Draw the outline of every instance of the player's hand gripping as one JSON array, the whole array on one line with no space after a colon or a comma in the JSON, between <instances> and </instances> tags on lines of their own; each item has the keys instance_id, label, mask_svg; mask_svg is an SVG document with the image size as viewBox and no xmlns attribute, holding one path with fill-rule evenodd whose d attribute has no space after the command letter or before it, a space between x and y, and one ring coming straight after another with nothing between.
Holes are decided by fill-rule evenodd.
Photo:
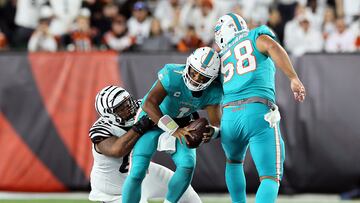
<instances>
[{"instance_id":1,"label":"player's hand gripping","mask_svg":"<svg viewBox=\"0 0 360 203\"><path fill-rule=\"evenodd\" d=\"M206 128L209 128L209 133L203 133L203 137L204 136L202 140L203 140L204 143L206 143L210 141L215 131L215 129L210 125L206 125Z\"/></svg>"},{"instance_id":2,"label":"player's hand gripping","mask_svg":"<svg viewBox=\"0 0 360 203\"><path fill-rule=\"evenodd\" d=\"M183 144L182 139L183 137L188 145L189 143L185 135L187 135L191 137L192 139L193 137L190 132L196 129L185 127L183 128L178 128L172 135L177 138L178 138L181 144Z\"/></svg>"},{"instance_id":3,"label":"player's hand gripping","mask_svg":"<svg viewBox=\"0 0 360 203\"><path fill-rule=\"evenodd\" d=\"M291 79L290 83L291 81L291 88L294 95L295 100L301 102L305 101L306 91L304 86L298 77L297 77L293 79Z\"/></svg>"},{"instance_id":4,"label":"player's hand gripping","mask_svg":"<svg viewBox=\"0 0 360 203\"><path fill-rule=\"evenodd\" d=\"M146 115L144 115L133 125L132 129L139 134L142 135L155 126L154 122Z\"/></svg>"}]
</instances>

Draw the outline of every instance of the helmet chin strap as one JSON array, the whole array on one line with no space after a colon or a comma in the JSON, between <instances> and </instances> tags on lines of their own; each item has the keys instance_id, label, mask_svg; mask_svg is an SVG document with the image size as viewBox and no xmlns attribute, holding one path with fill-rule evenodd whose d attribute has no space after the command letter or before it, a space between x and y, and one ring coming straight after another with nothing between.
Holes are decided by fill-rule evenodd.
<instances>
[{"instance_id":1,"label":"helmet chin strap","mask_svg":"<svg viewBox=\"0 0 360 203\"><path fill-rule=\"evenodd\" d=\"M191 91L193 97L194 97L198 98L202 96L203 91Z\"/></svg>"}]
</instances>

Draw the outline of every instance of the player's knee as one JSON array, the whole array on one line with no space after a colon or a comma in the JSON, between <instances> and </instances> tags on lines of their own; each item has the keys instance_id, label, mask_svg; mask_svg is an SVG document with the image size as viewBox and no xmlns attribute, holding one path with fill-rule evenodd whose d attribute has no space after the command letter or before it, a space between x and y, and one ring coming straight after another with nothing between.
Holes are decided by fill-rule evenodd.
<instances>
[{"instance_id":1,"label":"player's knee","mask_svg":"<svg viewBox=\"0 0 360 203\"><path fill-rule=\"evenodd\" d=\"M277 183L278 184L280 184L280 178L279 177L271 176L260 176L260 182L264 180L271 180Z\"/></svg>"},{"instance_id":2,"label":"player's knee","mask_svg":"<svg viewBox=\"0 0 360 203\"><path fill-rule=\"evenodd\" d=\"M238 151L228 150L226 152L226 161L230 163L243 163L245 156L243 153L239 153Z\"/></svg>"},{"instance_id":3,"label":"player's knee","mask_svg":"<svg viewBox=\"0 0 360 203\"><path fill-rule=\"evenodd\" d=\"M137 181L143 180L146 174L146 168L144 167L133 167L130 172L129 175L130 178Z\"/></svg>"},{"instance_id":4,"label":"player's knee","mask_svg":"<svg viewBox=\"0 0 360 203\"><path fill-rule=\"evenodd\" d=\"M184 164L177 165L176 169L176 173L177 172L184 175L188 177L192 177L193 172L194 174L195 165L191 164L187 164L183 163Z\"/></svg>"},{"instance_id":5,"label":"player's knee","mask_svg":"<svg viewBox=\"0 0 360 203\"><path fill-rule=\"evenodd\" d=\"M141 180L145 177L146 173L146 169L147 170L149 166L150 160L148 157L140 156L134 156L132 162L130 172L129 174L130 178L134 179L135 180Z\"/></svg>"}]
</instances>

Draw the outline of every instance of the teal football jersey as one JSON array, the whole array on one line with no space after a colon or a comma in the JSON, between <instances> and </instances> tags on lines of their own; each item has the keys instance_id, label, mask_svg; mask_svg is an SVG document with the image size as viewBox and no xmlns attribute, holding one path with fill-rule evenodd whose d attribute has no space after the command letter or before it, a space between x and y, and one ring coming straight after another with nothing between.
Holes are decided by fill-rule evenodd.
<instances>
[{"instance_id":1,"label":"teal football jersey","mask_svg":"<svg viewBox=\"0 0 360 203\"><path fill-rule=\"evenodd\" d=\"M182 73L185 67L185 64L166 64L158 73L158 80L154 84L151 89L155 86L157 82L161 82L162 85L168 94L160 105L160 109L164 115L168 115L173 118L179 118L187 116L196 111L204 108L205 106L210 105L220 104L222 99L222 90L220 82L213 81L210 86L205 89L200 97L194 97L191 92L186 86L182 77ZM148 94L146 94L143 100L143 102L147 99Z\"/></svg>"},{"instance_id":2,"label":"teal football jersey","mask_svg":"<svg viewBox=\"0 0 360 203\"><path fill-rule=\"evenodd\" d=\"M221 80L224 94L223 103L239 100L255 96L265 98L275 102L275 66L271 58L257 50L256 43L257 38L262 35L267 35L273 38L276 38L274 34L267 26L263 25L252 30L245 34L236 37L220 52L221 62Z\"/></svg>"}]
</instances>

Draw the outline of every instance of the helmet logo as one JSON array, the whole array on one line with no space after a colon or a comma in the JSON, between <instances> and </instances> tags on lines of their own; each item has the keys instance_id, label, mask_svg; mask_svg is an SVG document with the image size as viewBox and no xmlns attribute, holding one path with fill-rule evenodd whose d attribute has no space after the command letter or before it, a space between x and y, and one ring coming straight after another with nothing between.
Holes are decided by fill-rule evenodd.
<instances>
[{"instance_id":1,"label":"helmet logo","mask_svg":"<svg viewBox=\"0 0 360 203\"><path fill-rule=\"evenodd\" d=\"M203 55L201 59L202 63L201 67L203 71L204 70L206 69L204 68L211 66L213 62L212 57L213 59L214 53L213 49L212 51L211 49L207 55L204 55ZM205 56L205 58L206 59L202 60L204 57Z\"/></svg>"},{"instance_id":2,"label":"helmet logo","mask_svg":"<svg viewBox=\"0 0 360 203\"><path fill-rule=\"evenodd\" d=\"M220 31L223 24L224 23L218 23L215 27L215 32L216 32Z\"/></svg>"}]
</instances>

